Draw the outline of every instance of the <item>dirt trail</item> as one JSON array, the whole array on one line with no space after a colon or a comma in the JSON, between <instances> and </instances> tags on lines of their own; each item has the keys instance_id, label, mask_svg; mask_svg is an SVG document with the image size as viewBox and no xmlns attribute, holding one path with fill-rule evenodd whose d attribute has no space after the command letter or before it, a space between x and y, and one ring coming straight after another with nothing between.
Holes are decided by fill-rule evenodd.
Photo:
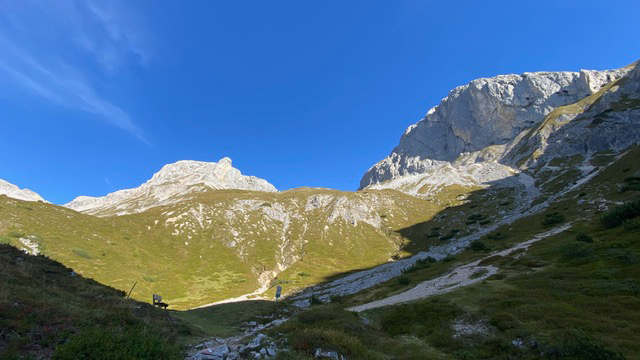
<instances>
[{"instance_id":1,"label":"dirt trail","mask_svg":"<svg viewBox=\"0 0 640 360\"><path fill-rule=\"evenodd\" d=\"M543 239L557 234L570 228L571 224L565 224L535 236L531 239L525 242L520 243L508 249L493 253L483 258L467 264L458 267L448 273L434 279L425 281L410 290L379 300L346 309L351 311L358 312L389 305L392 305L429 297L435 295L444 294L459 288L477 283L496 273L499 269L493 265L484 266L478 265L481 261L493 256L506 256L522 249L526 250L534 243Z\"/></svg>"}]
</instances>

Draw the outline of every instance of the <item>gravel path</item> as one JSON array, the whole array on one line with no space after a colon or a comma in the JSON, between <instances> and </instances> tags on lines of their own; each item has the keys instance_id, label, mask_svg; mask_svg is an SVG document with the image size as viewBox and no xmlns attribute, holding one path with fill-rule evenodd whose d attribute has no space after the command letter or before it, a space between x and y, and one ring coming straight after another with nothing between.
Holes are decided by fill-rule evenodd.
<instances>
[{"instance_id":1,"label":"gravel path","mask_svg":"<svg viewBox=\"0 0 640 360\"><path fill-rule=\"evenodd\" d=\"M478 264L483 260L493 256L507 256L520 249L528 249L530 245L547 237L555 235L570 228L571 224L565 224L540 234L525 242L516 245L508 249L493 253L483 258L459 267L446 274L434 279L425 281L410 290L380 300L346 309L348 310L358 312L375 308L407 302L432 296L447 293L458 288L474 284L483 280L496 273L499 269L493 265L481 266Z\"/></svg>"}]
</instances>

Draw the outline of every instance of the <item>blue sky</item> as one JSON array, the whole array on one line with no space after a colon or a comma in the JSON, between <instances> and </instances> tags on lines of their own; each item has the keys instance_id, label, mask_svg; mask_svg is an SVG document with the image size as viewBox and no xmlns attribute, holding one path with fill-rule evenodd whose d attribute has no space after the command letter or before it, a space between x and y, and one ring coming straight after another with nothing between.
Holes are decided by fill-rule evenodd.
<instances>
[{"instance_id":1,"label":"blue sky","mask_svg":"<svg viewBox=\"0 0 640 360\"><path fill-rule=\"evenodd\" d=\"M263 177L280 189L314 185L354 191L364 171L390 152L407 126L416 122L454 87L479 77L546 70L610 69L623 66L640 58L640 3L636 1L384 1L196 1L0 0L0 178L31 189L54 203L64 203L79 195L99 196L116 190L140 185L164 164L184 159L214 161L228 155L243 173Z\"/></svg>"}]
</instances>

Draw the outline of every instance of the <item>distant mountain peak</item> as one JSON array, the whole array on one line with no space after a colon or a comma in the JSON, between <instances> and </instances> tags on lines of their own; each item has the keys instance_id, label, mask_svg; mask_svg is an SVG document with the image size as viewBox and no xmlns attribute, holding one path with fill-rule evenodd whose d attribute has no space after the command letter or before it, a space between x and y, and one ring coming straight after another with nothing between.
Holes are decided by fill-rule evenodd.
<instances>
[{"instance_id":1,"label":"distant mountain peak","mask_svg":"<svg viewBox=\"0 0 640 360\"><path fill-rule=\"evenodd\" d=\"M140 212L156 206L164 205L178 202L190 193L212 190L230 189L275 192L279 191L266 180L251 176L242 175L240 171L232 166L232 159L225 157L216 162L208 162L188 160L183 160L165 165L146 182L138 187L132 189L120 190L102 197L80 196L63 206L85 213L99 215L120 215Z\"/></svg>"},{"instance_id":2,"label":"distant mountain peak","mask_svg":"<svg viewBox=\"0 0 640 360\"><path fill-rule=\"evenodd\" d=\"M6 195L9 197L21 200L30 201L40 201L47 202L38 194L28 189L21 189L17 186L1 179L0 180L0 195Z\"/></svg>"}]
</instances>

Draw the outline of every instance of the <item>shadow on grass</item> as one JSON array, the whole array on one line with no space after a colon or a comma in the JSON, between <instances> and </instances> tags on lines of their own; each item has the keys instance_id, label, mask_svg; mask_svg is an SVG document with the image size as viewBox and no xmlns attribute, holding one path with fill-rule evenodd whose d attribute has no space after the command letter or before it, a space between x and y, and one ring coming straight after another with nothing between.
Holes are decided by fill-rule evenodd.
<instances>
[{"instance_id":1,"label":"shadow on grass","mask_svg":"<svg viewBox=\"0 0 640 360\"><path fill-rule=\"evenodd\" d=\"M255 322L259 324L265 323L270 321L269 317L279 312L284 305L281 303L263 300L248 300L244 301L210 306L202 308L181 311L175 310L170 310L169 313L173 316L186 322L193 325L200 333L194 337L228 337L241 333L244 329L247 322Z\"/></svg>"}]
</instances>

